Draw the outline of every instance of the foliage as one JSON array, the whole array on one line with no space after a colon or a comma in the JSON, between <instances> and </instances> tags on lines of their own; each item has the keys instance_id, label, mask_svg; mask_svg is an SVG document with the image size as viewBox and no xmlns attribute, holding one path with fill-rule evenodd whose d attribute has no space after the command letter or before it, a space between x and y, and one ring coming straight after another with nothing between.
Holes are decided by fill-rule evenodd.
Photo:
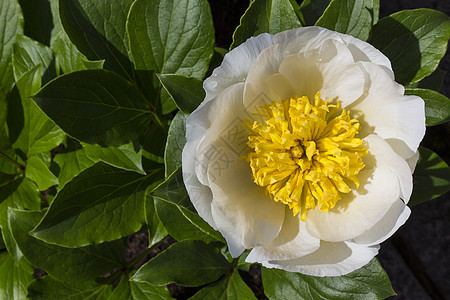
<instances>
[{"instance_id":1,"label":"foliage","mask_svg":"<svg viewBox=\"0 0 450 300\"><path fill-rule=\"evenodd\" d=\"M185 118L204 100L202 82L221 61L226 50L214 47L214 28L207 0L119 0L50 0L28 1L8 0L0 3L0 299L166 299L170 297L166 284L201 287L192 299L255 299L253 292L242 279L240 273L247 269L240 259L231 259L222 236L198 216L188 198L181 174L181 154L185 141ZM408 86L406 93L420 96L425 100L427 125L431 126L450 121L450 100L438 92L443 74L437 67L445 52L450 33L450 19L442 13L423 9L399 12L378 21L378 0L313 1L305 0L299 5L293 0L253 0L234 32L231 49L262 32L277 33L281 31L314 24L367 40L391 58L397 81ZM375 299L393 295L389 280L375 258L366 266L342 278L319 278L277 270L263 269L262 276L267 297L271 299L294 298L355 298ZM421 149L415 177L416 186L411 205L437 197L450 189L449 166L431 150ZM150 235L149 254L168 233L178 241L134 272L137 261L126 262L125 256L126 236L146 230ZM33 268L43 269L48 275L33 281Z\"/></svg>"}]
</instances>

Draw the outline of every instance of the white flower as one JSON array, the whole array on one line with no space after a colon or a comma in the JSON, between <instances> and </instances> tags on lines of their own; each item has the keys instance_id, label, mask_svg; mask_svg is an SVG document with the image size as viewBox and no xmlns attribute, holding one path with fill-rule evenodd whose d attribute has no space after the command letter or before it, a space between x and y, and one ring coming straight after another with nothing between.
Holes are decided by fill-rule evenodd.
<instances>
[{"instance_id":1,"label":"white flower","mask_svg":"<svg viewBox=\"0 0 450 300\"><path fill-rule=\"evenodd\" d=\"M232 257L237 257L246 249L251 249L247 262L260 262L264 266L318 276L344 275L365 265L378 253L379 244L393 234L409 217L410 209L406 206L412 191L412 173L417 160L417 148L425 133L424 103L420 97L404 95L404 87L395 82L390 62L382 53L369 44L352 37L317 27L305 27L273 35L264 34L251 38L227 54L222 63L204 83L206 98L187 120L187 142L183 152L183 176L191 200L200 216L225 237Z\"/></svg>"}]
</instances>

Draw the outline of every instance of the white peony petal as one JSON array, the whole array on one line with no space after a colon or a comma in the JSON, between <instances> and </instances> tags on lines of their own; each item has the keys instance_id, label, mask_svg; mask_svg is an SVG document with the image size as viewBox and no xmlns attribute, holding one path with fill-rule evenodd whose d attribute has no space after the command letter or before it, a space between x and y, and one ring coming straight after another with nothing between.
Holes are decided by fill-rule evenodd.
<instances>
[{"instance_id":1,"label":"white peony petal","mask_svg":"<svg viewBox=\"0 0 450 300\"><path fill-rule=\"evenodd\" d=\"M305 54L298 54L289 56L282 61L279 70L290 82L295 89L298 96L306 96L313 100L315 94L322 89L324 82L324 76L320 67L317 62L316 62Z\"/></svg>"},{"instance_id":2,"label":"white peony petal","mask_svg":"<svg viewBox=\"0 0 450 300\"><path fill-rule=\"evenodd\" d=\"M398 201L402 197L408 200L412 189L412 177L410 169L405 160L395 153L389 145L382 139L375 135L371 135L365 138L368 145L369 154L363 160L366 165L364 169L358 175L361 184L358 190L354 190L347 194L341 194L342 199L337 202L335 207L328 212L322 212L317 208L309 212L306 222L306 228L310 234L322 240L333 242L348 240L356 237L367 231L385 215L394 202Z\"/></svg>"},{"instance_id":3,"label":"white peony petal","mask_svg":"<svg viewBox=\"0 0 450 300\"><path fill-rule=\"evenodd\" d=\"M316 251L320 245L320 240L311 236L306 230L304 222L300 222L298 215L294 217L291 210L286 207L285 218L280 234L277 237L271 244L271 245L255 247L250 253L246 259L247 262L256 262L274 260L286 260L301 257Z\"/></svg>"},{"instance_id":4,"label":"white peony petal","mask_svg":"<svg viewBox=\"0 0 450 300\"><path fill-rule=\"evenodd\" d=\"M303 53L313 49L318 49L322 47L324 43L330 40L342 41L341 35L336 32L323 28L319 27L303 27L296 29L290 30L279 33L273 36L274 43L279 45L279 50L283 55L285 57L303 52Z\"/></svg>"},{"instance_id":5,"label":"white peony petal","mask_svg":"<svg viewBox=\"0 0 450 300\"><path fill-rule=\"evenodd\" d=\"M205 80L203 86L206 93L205 101L208 101L220 94L225 89L239 82L243 82L246 78L250 68L257 56L266 48L274 44L272 35L264 33L256 37L252 37L225 55L222 64L213 71L212 75Z\"/></svg>"},{"instance_id":6,"label":"white peony petal","mask_svg":"<svg viewBox=\"0 0 450 300\"><path fill-rule=\"evenodd\" d=\"M323 71L324 77L324 83L323 87L320 91L323 99L337 99L341 102L342 108L352 103L365 94L366 79L365 75L358 65L350 65L342 68L328 68ZM331 66L331 62L330 64L327 66Z\"/></svg>"},{"instance_id":7,"label":"white peony petal","mask_svg":"<svg viewBox=\"0 0 450 300\"><path fill-rule=\"evenodd\" d=\"M356 243L369 246L379 244L388 238L394 233L396 232L398 228L404 224L408 218L411 212L409 208L405 203L398 199L392 206L386 214L370 229L366 232L352 240Z\"/></svg>"},{"instance_id":8,"label":"white peony petal","mask_svg":"<svg viewBox=\"0 0 450 300\"><path fill-rule=\"evenodd\" d=\"M385 139L394 150L399 155L406 160L414 156L417 151L415 152L410 149L405 142L399 139L393 138L387 138L389 139ZM414 160L410 161L413 162L413 161Z\"/></svg>"},{"instance_id":9,"label":"white peony petal","mask_svg":"<svg viewBox=\"0 0 450 300\"><path fill-rule=\"evenodd\" d=\"M415 151L417 152L412 155L412 156L406 159L406 161L410 167L412 173L414 173L415 169L416 166L419 159L420 155L419 151Z\"/></svg>"},{"instance_id":10,"label":"white peony petal","mask_svg":"<svg viewBox=\"0 0 450 300\"><path fill-rule=\"evenodd\" d=\"M247 109L253 113L258 114L259 108L264 104L284 100L291 96L307 96L312 99L317 92L321 92L323 98L338 98L345 106L355 101L363 94L366 87L366 74L354 63L352 55L341 41L329 40L317 46L318 48L285 57L285 53L281 51L279 45L269 47L260 54L251 68L247 77L244 95L244 103Z\"/></svg>"},{"instance_id":11,"label":"white peony petal","mask_svg":"<svg viewBox=\"0 0 450 300\"><path fill-rule=\"evenodd\" d=\"M353 64L351 55L340 42L327 43L327 51L336 51L339 55L334 56L329 60L321 60L313 53L315 52L289 56L282 61L279 72L291 81L291 85L295 87L298 96L308 96L311 100L317 92L320 91L323 99L329 98L333 99L337 98L341 101L343 106L349 105L363 95L366 83L366 78L365 74L358 65Z\"/></svg>"},{"instance_id":12,"label":"white peony petal","mask_svg":"<svg viewBox=\"0 0 450 300\"><path fill-rule=\"evenodd\" d=\"M289 80L282 75L278 73L279 66L283 58L277 50L278 44L265 49L257 58L250 69L246 80L244 94L244 104L247 110L251 111L253 113L259 109L261 105L270 103L273 101L278 101L286 99L296 93L296 91L291 84Z\"/></svg>"},{"instance_id":13,"label":"white peony petal","mask_svg":"<svg viewBox=\"0 0 450 300\"><path fill-rule=\"evenodd\" d=\"M302 28L286 31L279 33L274 36L274 40L276 44L280 44L280 49L286 56L308 50L318 48L324 41L333 40L344 42L347 47L351 52L355 62L362 61L371 62L381 66L387 70L392 70L391 64L388 58L380 51L368 43L364 42L349 35L343 34L319 27L304 27Z\"/></svg>"},{"instance_id":14,"label":"white peony petal","mask_svg":"<svg viewBox=\"0 0 450 300\"><path fill-rule=\"evenodd\" d=\"M413 155L416 151L425 133L425 121L424 102L420 97L414 96L403 96L404 88L392 80L388 74L379 66L369 63L360 63L370 77L371 83L367 97L354 103L348 107L352 112L361 122L361 127L360 136L364 137L369 134L374 133L385 139L398 140L397 142L390 142L396 152L406 159ZM405 146L409 149L402 149L402 142Z\"/></svg>"},{"instance_id":15,"label":"white peony petal","mask_svg":"<svg viewBox=\"0 0 450 300\"><path fill-rule=\"evenodd\" d=\"M223 131L227 127L223 124L229 124L236 116L233 109L242 110L242 101L243 83L239 83L227 89L217 98L204 104L201 108L197 108L186 120L186 137L187 141L182 153L182 165L183 177L190 199L198 213L211 226L215 229L217 228L211 213L211 203L213 196L209 184L207 170L210 158L214 155L214 149L211 149L211 145L216 138L220 136L215 130ZM214 138L210 141L211 133Z\"/></svg>"},{"instance_id":16,"label":"white peony petal","mask_svg":"<svg viewBox=\"0 0 450 300\"><path fill-rule=\"evenodd\" d=\"M392 70L391 64L388 58L380 51L367 42L364 42L352 36L344 34L340 34L341 37L346 44L348 48L351 52L354 58L355 63L359 61L366 62L371 62L380 66L390 75L393 80L394 78L394 74Z\"/></svg>"},{"instance_id":17,"label":"white peony petal","mask_svg":"<svg viewBox=\"0 0 450 300\"><path fill-rule=\"evenodd\" d=\"M212 194L210 189L199 181L195 171L196 159L195 160L198 145L203 138L207 127L209 127L209 121L204 111L198 111L191 114L186 121L186 143L182 153L182 166L183 180L192 203L199 214L207 223L215 229L218 229L211 215L211 208Z\"/></svg>"},{"instance_id":18,"label":"white peony petal","mask_svg":"<svg viewBox=\"0 0 450 300\"><path fill-rule=\"evenodd\" d=\"M201 184L198 180L195 175L192 175L192 172L187 172L183 171L183 179L190 199L194 207L199 215L213 228L217 230L218 228L212 216L211 209L211 204L213 196L210 188ZM185 168L183 164L183 170Z\"/></svg>"},{"instance_id":19,"label":"white peony petal","mask_svg":"<svg viewBox=\"0 0 450 300\"><path fill-rule=\"evenodd\" d=\"M285 76L280 73L275 73L267 77L265 81L267 90L270 91L271 97L274 101L278 101L287 99L292 96L296 94L296 90Z\"/></svg>"},{"instance_id":20,"label":"white peony petal","mask_svg":"<svg viewBox=\"0 0 450 300\"><path fill-rule=\"evenodd\" d=\"M378 252L379 246L366 246L357 244L350 242L344 242L334 243L321 241L319 249L313 253L296 259L286 260L263 261L262 265L269 268L277 268L292 272L299 272L303 274L314 276L338 276L345 275L367 264Z\"/></svg>"},{"instance_id":21,"label":"white peony petal","mask_svg":"<svg viewBox=\"0 0 450 300\"><path fill-rule=\"evenodd\" d=\"M242 244L242 240L236 229L237 229L228 219L218 207L217 207L213 201L211 208L213 217L217 225L225 239L226 239L229 251L232 257L235 258L241 255L245 251L245 247Z\"/></svg>"},{"instance_id":22,"label":"white peony petal","mask_svg":"<svg viewBox=\"0 0 450 300\"><path fill-rule=\"evenodd\" d=\"M261 52L250 69L246 81L246 90L244 94L244 102L247 107L262 93L273 101L283 100L295 94L301 95L310 94L314 95L322 86L322 71L326 72L331 69L331 73L337 69L342 69L342 66L346 66L354 63L351 53L344 44L334 40L326 40L314 44L314 48L307 48L303 49L297 53L291 54L281 46L277 44L267 48ZM314 92L308 93L303 92L314 80L311 76L318 72L320 76L318 86L311 88ZM288 62L284 63L284 68L294 74L294 78L287 77L280 74L284 59L288 59ZM294 66L290 65L291 59L299 56L302 60ZM248 87L252 87L252 91L247 91ZM309 82L304 82L306 78ZM277 86L280 82L282 86ZM251 92L251 95L246 95Z\"/></svg>"},{"instance_id":23,"label":"white peony petal","mask_svg":"<svg viewBox=\"0 0 450 300\"><path fill-rule=\"evenodd\" d=\"M284 217L284 205L275 202L264 193L264 189L256 185L253 181L249 164L241 157L247 152L247 132L243 125L243 121L249 118L243 106L242 98L243 84L239 83L227 89L196 112L194 117L209 121L202 122L209 125L205 134L197 148L195 172L197 177L202 184L208 186L212 192L214 205L219 209L215 212L222 211L220 223L213 218L214 222L221 233L225 236L230 233L229 224L233 224L237 236L244 247L251 248L261 244L270 243L279 233Z\"/></svg>"},{"instance_id":24,"label":"white peony petal","mask_svg":"<svg viewBox=\"0 0 450 300\"><path fill-rule=\"evenodd\" d=\"M200 182L205 185L209 186L209 181L207 172L210 161L217 153L218 149L214 146L215 140L221 140L238 153L237 156L241 152L247 149L247 132L243 125L243 120L250 118L244 109L242 101L244 84L238 83L224 90L219 96L205 104L204 108L197 109L188 119L189 124L191 119L197 119L205 121L192 121L192 123L197 122L202 122L202 124L207 124L207 130L202 131L203 135L201 141L198 145L195 158L196 162L195 167L196 174Z\"/></svg>"},{"instance_id":25,"label":"white peony petal","mask_svg":"<svg viewBox=\"0 0 450 300\"><path fill-rule=\"evenodd\" d=\"M246 161L237 157L231 160L228 159L232 154L228 148L221 148L221 153L225 156L219 157L211 162L209 167L210 185L213 195L213 202L222 213L229 223L233 224L237 235L242 241L242 245L246 248L250 248L271 243L278 235L281 229L285 214L285 205L274 201L266 195L264 189L253 182L249 165ZM226 228L221 228L218 223L219 231L224 232Z\"/></svg>"}]
</instances>

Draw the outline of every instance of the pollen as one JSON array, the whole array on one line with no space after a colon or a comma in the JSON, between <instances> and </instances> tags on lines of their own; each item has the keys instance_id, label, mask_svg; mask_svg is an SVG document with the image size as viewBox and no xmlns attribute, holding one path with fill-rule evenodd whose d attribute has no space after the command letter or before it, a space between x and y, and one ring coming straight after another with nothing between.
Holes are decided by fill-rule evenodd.
<instances>
[{"instance_id":1,"label":"pollen","mask_svg":"<svg viewBox=\"0 0 450 300\"><path fill-rule=\"evenodd\" d=\"M321 99L320 93L316 93L313 102L306 96L301 97L293 96L281 102L272 102L261 107L265 119L263 123L248 120L244 121L244 125L249 131L247 144L250 149L244 157L250 165L253 179L256 184L265 188L268 195L275 201L283 203L292 209L294 215L300 214L300 220L306 221L308 211L318 206L321 211L328 212L341 198L341 194L349 193L351 189L359 187L358 174L364 167L362 159L367 153L363 140L357 137L360 127L358 120L351 118L349 111L341 110L338 100L333 105L330 98L326 101Z\"/></svg>"}]
</instances>

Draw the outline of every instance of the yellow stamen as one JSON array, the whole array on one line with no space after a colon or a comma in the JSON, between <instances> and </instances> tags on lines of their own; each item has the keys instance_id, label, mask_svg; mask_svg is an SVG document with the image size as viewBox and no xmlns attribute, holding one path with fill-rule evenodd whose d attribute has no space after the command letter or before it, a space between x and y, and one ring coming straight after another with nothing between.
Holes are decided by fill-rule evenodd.
<instances>
[{"instance_id":1,"label":"yellow stamen","mask_svg":"<svg viewBox=\"0 0 450 300\"><path fill-rule=\"evenodd\" d=\"M359 122L355 119L351 119L350 112L343 111L339 114L339 103L329 104L330 99L323 101L317 92L312 103L306 96L300 97L294 96L280 103L274 102L269 105L263 105L262 108L267 118L264 123L244 121L244 125L249 131L247 143L250 149L244 158L249 162L252 172L253 179L256 184L265 188L269 195L276 201L282 202L292 209L294 215L300 214L300 220L305 221L309 210L314 209L316 205L324 212L328 212L341 198L340 193L347 193L351 192L350 183L358 189L359 183L357 175L364 167L362 159L367 153L362 140L357 137L359 130Z\"/></svg>"}]
</instances>

